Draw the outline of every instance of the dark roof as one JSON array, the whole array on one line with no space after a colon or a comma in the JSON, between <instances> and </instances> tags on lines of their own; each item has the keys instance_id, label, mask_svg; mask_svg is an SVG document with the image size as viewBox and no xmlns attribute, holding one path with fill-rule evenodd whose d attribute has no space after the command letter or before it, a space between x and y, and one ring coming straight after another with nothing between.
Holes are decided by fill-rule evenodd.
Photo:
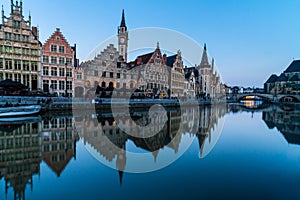
<instances>
[{"instance_id":1,"label":"dark roof","mask_svg":"<svg viewBox=\"0 0 300 200\"><path fill-rule=\"evenodd\" d=\"M177 55L175 53L175 55L167 57L167 60L166 65L172 68L174 63L176 60Z\"/></svg>"},{"instance_id":2,"label":"dark roof","mask_svg":"<svg viewBox=\"0 0 300 200\"><path fill-rule=\"evenodd\" d=\"M300 81L299 77L296 73L289 81L294 81L292 82Z\"/></svg>"},{"instance_id":3,"label":"dark roof","mask_svg":"<svg viewBox=\"0 0 300 200\"><path fill-rule=\"evenodd\" d=\"M295 60L295 62L294 60L286 70L285 73L300 72L300 60Z\"/></svg>"},{"instance_id":4,"label":"dark roof","mask_svg":"<svg viewBox=\"0 0 300 200\"><path fill-rule=\"evenodd\" d=\"M155 52L151 52L151 53L146 54L136 57L138 58L134 61L127 63L128 67L131 68L144 64L147 64L151 58L154 53ZM141 63L138 63L139 62Z\"/></svg>"},{"instance_id":5,"label":"dark roof","mask_svg":"<svg viewBox=\"0 0 300 200\"><path fill-rule=\"evenodd\" d=\"M274 74L270 76L270 78L265 82L268 83L272 83L276 82L276 81L278 78L278 76Z\"/></svg>"},{"instance_id":6,"label":"dark roof","mask_svg":"<svg viewBox=\"0 0 300 200\"><path fill-rule=\"evenodd\" d=\"M199 71L194 67L190 68L186 68L185 71L185 78L188 79L189 79L193 71L195 78L198 79L196 77L200 76L199 75Z\"/></svg>"},{"instance_id":7,"label":"dark roof","mask_svg":"<svg viewBox=\"0 0 300 200\"><path fill-rule=\"evenodd\" d=\"M283 72L279 77L278 76L277 82L284 82L288 81L288 79Z\"/></svg>"}]
</instances>

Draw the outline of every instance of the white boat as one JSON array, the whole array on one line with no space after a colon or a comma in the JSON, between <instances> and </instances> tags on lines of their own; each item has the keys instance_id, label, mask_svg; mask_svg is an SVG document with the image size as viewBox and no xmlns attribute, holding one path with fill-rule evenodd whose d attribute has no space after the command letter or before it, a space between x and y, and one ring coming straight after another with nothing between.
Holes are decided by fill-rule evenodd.
<instances>
[{"instance_id":1,"label":"white boat","mask_svg":"<svg viewBox=\"0 0 300 200\"><path fill-rule=\"evenodd\" d=\"M8 117L23 116L36 114L40 112L41 108L41 106L39 105L33 105L29 106L25 106L9 107L0 108L0 117Z\"/></svg>"}]
</instances>

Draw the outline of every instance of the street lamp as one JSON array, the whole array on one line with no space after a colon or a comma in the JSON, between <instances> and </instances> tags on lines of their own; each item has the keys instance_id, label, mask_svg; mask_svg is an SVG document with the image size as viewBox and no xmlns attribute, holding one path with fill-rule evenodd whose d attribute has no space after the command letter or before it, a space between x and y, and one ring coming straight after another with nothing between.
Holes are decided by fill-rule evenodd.
<instances>
[{"instance_id":1,"label":"street lamp","mask_svg":"<svg viewBox=\"0 0 300 200\"><path fill-rule=\"evenodd\" d=\"M65 78L65 97L68 97L67 88L67 61L65 64L65 73L66 71Z\"/></svg>"}]
</instances>

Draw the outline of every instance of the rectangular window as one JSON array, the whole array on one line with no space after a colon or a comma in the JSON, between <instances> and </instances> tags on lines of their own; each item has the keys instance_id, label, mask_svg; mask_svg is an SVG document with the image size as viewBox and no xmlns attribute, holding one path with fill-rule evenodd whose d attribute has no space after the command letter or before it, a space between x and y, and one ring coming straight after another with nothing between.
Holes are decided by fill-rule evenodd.
<instances>
[{"instance_id":1,"label":"rectangular window","mask_svg":"<svg viewBox=\"0 0 300 200\"><path fill-rule=\"evenodd\" d=\"M59 53L65 53L65 47L63 46L59 46Z\"/></svg>"},{"instance_id":2,"label":"rectangular window","mask_svg":"<svg viewBox=\"0 0 300 200\"><path fill-rule=\"evenodd\" d=\"M30 49L23 49L23 54L28 55L30 51L28 50Z\"/></svg>"},{"instance_id":3,"label":"rectangular window","mask_svg":"<svg viewBox=\"0 0 300 200\"><path fill-rule=\"evenodd\" d=\"M3 58L0 58L0 69L3 69Z\"/></svg>"},{"instance_id":4,"label":"rectangular window","mask_svg":"<svg viewBox=\"0 0 300 200\"><path fill-rule=\"evenodd\" d=\"M113 72L110 72L110 78L113 78Z\"/></svg>"},{"instance_id":5,"label":"rectangular window","mask_svg":"<svg viewBox=\"0 0 300 200\"><path fill-rule=\"evenodd\" d=\"M67 81L67 90L72 90L72 81Z\"/></svg>"},{"instance_id":6,"label":"rectangular window","mask_svg":"<svg viewBox=\"0 0 300 200\"><path fill-rule=\"evenodd\" d=\"M43 67L43 75L45 76L49 76L49 68L47 67Z\"/></svg>"},{"instance_id":7,"label":"rectangular window","mask_svg":"<svg viewBox=\"0 0 300 200\"><path fill-rule=\"evenodd\" d=\"M12 79L13 78L12 74L8 73L6 75L6 79Z\"/></svg>"},{"instance_id":8,"label":"rectangular window","mask_svg":"<svg viewBox=\"0 0 300 200\"><path fill-rule=\"evenodd\" d=\"M20 35L16 34L14 34L14 40L19 41L20 41Z\"/></svg>"},{"instance_id":9,"label":"rectangular window","mask_svg":"<svg viewBox=\"0 0 300 200\"><path fill-rule=\"evenodd\" d=\"M19 21L13 21L13 26L16 28L20 28L21 26L21 22Z\"/></svg>"},{"instance_id":10,"label":"rectangular window","mask_svg":"<svg viewBox=\"0 0 300 200\"><path fill-rule=\"evenodd\" d=\"M64 90L65 88L65 81L59 81L59 90Z\"/></svg>"},{"instance_id":11,"label":"rectangular window","mask_svg":"<svg viewBox=\"0 0 300 200\"><path fill-rule=\"evenodd\" d=\"M49 56L43 56L43 63L49 63Z\"/></svg>"},{"instance_id":12,"label":"rectangular window","mask_svg":"<svg viewBox=\"0 0 300 200\"><path fill-rule=\"evenodd\" d=\"M29 42L29 36L25 35L23 35L23 41L25 42Z\"/></svg>"},{"instance_id":13,"label":"rectangular window","mask_svg":"<svg viewBox=\"0 0 300 200\"><path fill-rule=\"evenodd\" d=\"M67 69L67 77L72 77L72 69Z\"/></svg>"},{"instance_id":14,"label":"rectangular window","mask_svg":"<svg viewBox=\"0 0 300 200\"><path fill-rule=\"evenodd\" d=\"M9 33L5 33L5 39L7 40L11 40L11 34Z\"/></svg>"},{"instance_id":15,"label":"rectangular window","mask_svg":"<svg viewBox=\"0 0 300 200\"><path fill-rule=\"evenodd\" d=\"M32 49L31 52L32 55L38 55L38 50Z\"/></svg>"},{"instance_id":16,"label":"rectangular window","mask_svg":"<svg viewBox=\"0 0 300 200\"><path fill-rule=\"evenodd\" d=\"M82 73L77 73L77 75L76 76L78 77L76 77L78 81L79 80L82 80Z\"/></svg>"},{"instance_id":17,"label":"rectangular window","mask_svg":"<svg viewBox=\"0 0 300 200\"><path fill-rule=\"evenodd\" d=\"M63 64L61 65L65 64L65 58L63 57L59 57L59 64Z\"/></svg>"},{"instance_id":18,"label":"rectangular window","mask_svg":"<svg viewBox=\"0 0 300 200\"><path fill-rule=\"evenodd\" d=\"M120 73L117 73L117 78L120 79Z\"/></svg>"},{"instance_id":19,"label":"rectangular window","mask_svg":"<svg viewBox=\"0 0 300 200\"><path fill-rule=\"evenodd\" d=\"M52 67L51 70L51 76L57 76L57 68L56 67Z\"/></svg>"},{"instance_id":20,"label":"rectangular window","mask_svg":"<svg viewBox=\"0 0 300 200\"><path fill-rule=\"evenodd\" d=\"M13 53L13 51L12 47L8 46L6 46L5 51L7 53Z\"/></svg>"},{"instance_id":21,"label":"rectangular window","mask_svg":"<svg viewBox=\"0 0 300 200\"><path fill-rule=\"evenodd\" d=\"M18 54L22 54L22 49L20 48L14 48L15 53Z\"/></svg>"},{"instance_id":22,"label":"rectangular window","mask_svg":"<svg viewBox=\"0 0 300 200\"><path fill-rule=\"evenodd\" d=\"M50 88L54 90L57 90L57 81L55 80L51 80L51 83Z\"/></svg>"},{"instance_id":23,"label":"rectangular window","mask_svg":"<svg viewBox=\"0 0 300 200\"><path fill-rule=\"evenodd\" d=\"M57 57L51 57L51 64L57 64Z\"/></svg>"},{"instance_id":24,"label":"rectangular window","mask_svg":"<svg viewBox=\"0 0 300 200\"><path fill-rule=\"evenodd\" d=\"M12 69L12 60L6 60L5 63L5 69Z\"/></svg>"},{"instance_id":25,"label":"rectangular window","mask_svg":"<svg viewBox=\"0 0 300 200\"><path fill-rule=\"evenodd\" d=\"M31 66L32 71L37 72L38 70L38 63L37 62L33 62L32 61Z\"/></svg>"},{"instance_id":26,"label":"rectangular window","mask_svg":"<svg viewBox=\"0 0 300 200\"><path fill-rule=\"evenodd\" d=\"M98 76L98 71L96 70L94 70L94 76L98 77L96 76Z\"/></svg>"},{"instance_id":27,"label":"rectangular window","mask_svg":"<svg viewBox=\"0 0 300 200\"><path fill-rule=\"evenodd\" d=\"M67 65L71 66L72 64L72 58L66 58L66 61Z\"/></svg>"},{"instance_id":28,"label":"rectangular window","mask_svg":"<svg viewBox=\"0 0 300 200\"><path fill-rule=\"evenodd\" d=\"M28 71L30 70L29 66L29 62L28 61L24 61L23 64L23 70Z\"/></svg>"},{"instance_id":29,"label":"rectangular window","mask_svg":"<svg viewBox=\"0 0 300 200\"><path fill-rule=\"evenodd\" d=\"M59 76L64 77L65 75L65 69L64 68L60 68L59 71Z\"/></svg>"},{"instance_id":30,"label":"rectangular window","mask_svg":"<svg viewBox=\"0 0 300 200\"><path fill-rule=\"evenodd\" d=\"M19 82L21 82L21 74L14 74L14 81Z\"/></svg>"},{"instance_id":31,"label":"rectangular window","mask_svg":"<svg viewBox=\"0 0 300 200\"><path fill-rule=\"evenodd\" d=\"M21 70L21 61L19 60L15 60L14 62L14 66L15 70Z\"/></svg>"},{"instance_id":32,"label":"rectangular window","mask_svg":"<svg viewBox=\"0 0 300 200\"><path fill-rule=\"evenodd\" d=\"M103 72L102 77L106 77L106 72Z\"/></svg>"},{"instance_id":33,"label":"rectangular window","mask_svg":"<svg viewBox=\"0 0 300 200\"><path fill-rule=\"evenodd\" d=\"M50 50L52 52L57 52L57 46L55 45L51 45Z\"/></svg>"},{"instance_id":34,"label":"rectangular window","mask_svg":"<svg viewBox=\"0 0 300 200\"><path fill-rule=\"evenodd\" d=\"M3 51L3 47L4 46L0 45L0 53L4 52Z\"/></svg>"}]
</instances>

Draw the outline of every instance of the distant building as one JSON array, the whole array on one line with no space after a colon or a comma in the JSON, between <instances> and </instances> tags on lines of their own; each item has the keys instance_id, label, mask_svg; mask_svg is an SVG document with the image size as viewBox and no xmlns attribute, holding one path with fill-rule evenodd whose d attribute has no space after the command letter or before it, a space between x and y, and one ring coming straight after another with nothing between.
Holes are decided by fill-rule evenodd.
<instances>
[{"instance_id":1,"label":"distant building","mask_svg":"<svg viewBox=\"0 0 300 200\"><path fill-rule=\"evenodd\" d=\"M12 79L12 80L20 82L25 85L29 87L30 89L35 90L41 87L41 64L40 60L41 52L41 44L39 41L39 35L37 27L31 26L31 18L30 14L28 20L25 20L23 14L23 7L22 0L20 3L11 1L11 12L10 17L6 17L2 6L2 23L0 26L0 80Z\"/></svg>"},{"instance_id":2,"label":"distant building","mask_svg":"<svg viewBox=\"0 0 300 200\"><path fill-rule=\"evenodd\" d=\"M181 53L179 50L176 55L171 56L167 58L167 65L171 68L170 85L170 89L171 89L170 93L171 97L180 97L184 95L185 83L185 76L183 63Z\"/></svg>"},{"instance_id":3,"label":"distant building","mask_svg":"<svg viewBox=\"0 0 300 200\"><path fill-rule=\"evenodd\" d=\"M157 94L164 93L162 94L167 94L169 89L170 89L170 76L171 72L170 68L167 64L167 58L166 54L162 54L161 49L160 51L159 43L157 43L157 47L156 48L153 52L139 56L138 56L136 60L128 63L129 68L131 68L137 70L143 80L144 84L145 85L138 85L138 87L142 90L153 93L154 95ZM173 64L169 65L173 66Z\"/></svg>"},{"instance_id":4,"label":"distant building","mask_svg":"<svg viewBox=\"0 0 300 200\"><path fill-rule=\"evenodd\" d=\"M76 44L74 47L70 46L66 39L58 27L56 30L44 44L42 53L43 57L42 63L43 63L42 77L43 83L43 89L45 92L56 93L61 96L65 95L67 86L67 95L70 97L74 96L74 71L77 64L76 53ZM65 80L67 75L67 81Z\"/></svg>"},{"instance_id":5,"label":"distant building","mask_svg":"<svg viewBox=\"0 0 300 200\"><path fill-rule=\"evenodd\" d=\"M206 45L205 43L202 58L200 65L196 65L195 67L185 68L186 78L188 80L195 79L196 86L195 88L196 92L196 96L200 98L208 98L213 99L218 98L219 95L224 92L222 87L222 83L221 82L220 77L215 70L214 65L214 59L212 59L212 63L210 64L208 60L207 49Z\"/></svg>"},{"instance_id":6,"label":"distant building","mask_svg":"<svg viewBox=\"0 0 300 200\"><path fill-rule=\"evenodd\" d=\"M185 97L190 98L199 97L213 99L217 98L222 91L222 85L219 77L214 68L214 59L210 65L208 59L206 46L205 44L201 64L192 68L184 68L181 52L179 51L174 55L168 56L162 52L158 42L156 48L151 52L139 56L133 61L127 61L128 37L128 33L125 18L124 10L123 9L121 23L118 29L118 50L112 43L92 60L82 63L80 67L84 70L84 80L85 86L84 90L85 95L90 96L100 91L112 91L114 88L118 92L122 90L137 89L149 97L158 97L162 98L169 97Z\"/></svg>"},{"instance_id":7,"label":"distant building","mask_svg":"<svg viewBox=\"0 0 300 200\"><path fill-rule=\"evenodd\" d=\"M264 89L266 93L275 94L300 94L300 60L294 60L289 66L279 77L275 74L271 75L264 85Z\"/></svg>"}]
</instances>

